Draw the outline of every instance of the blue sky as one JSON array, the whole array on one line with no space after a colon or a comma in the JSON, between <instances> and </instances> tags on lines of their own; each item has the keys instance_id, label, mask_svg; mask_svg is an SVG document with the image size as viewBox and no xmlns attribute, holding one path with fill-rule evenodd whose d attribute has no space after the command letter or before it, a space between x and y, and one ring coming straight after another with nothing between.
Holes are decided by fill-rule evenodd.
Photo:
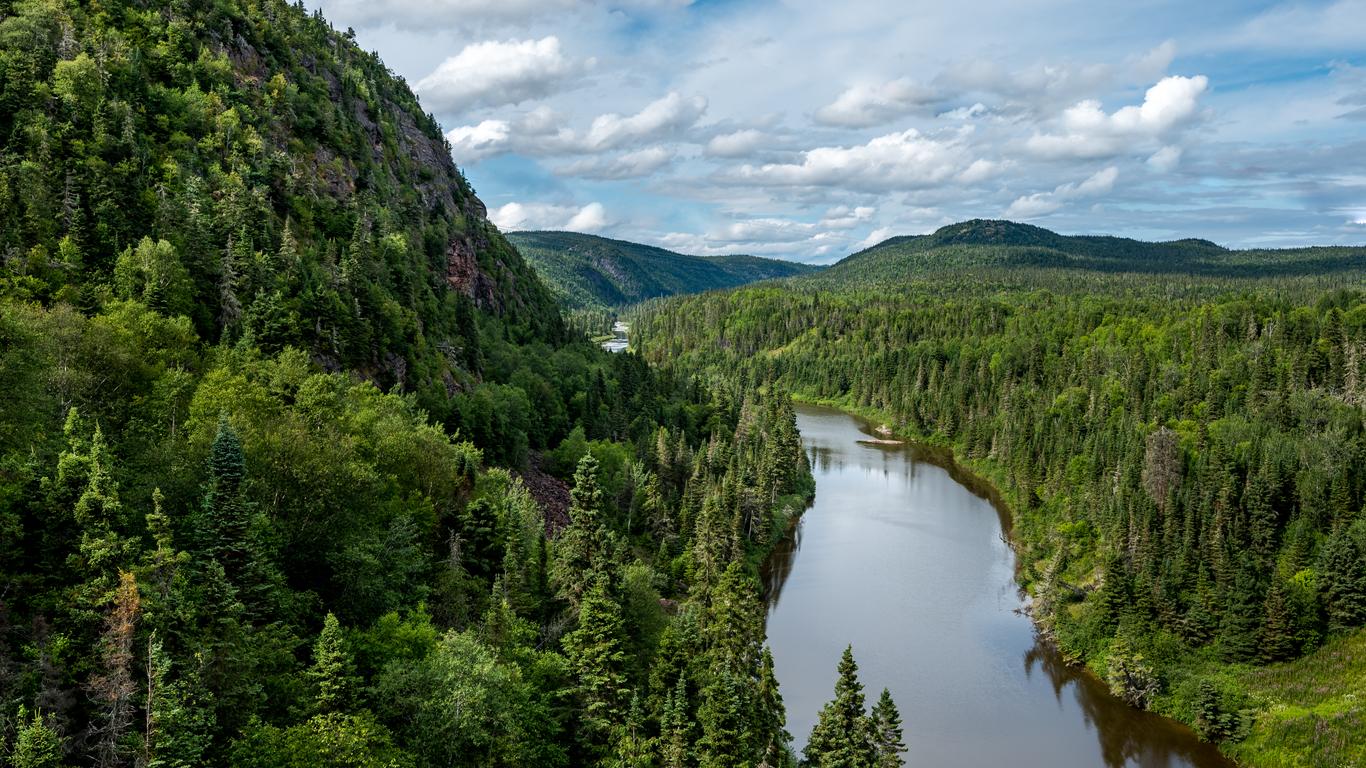
<instances>
[{"instance_id":1,"label":"blue sky","mask_svg":"<svg viewBox=\"0 0 1366 768\"><path fill-rule=\"evenodd\" d=\"M407 79L447 131L455 157L503 229L569 229L634 240L697 254L751 253L825 264L893 235L917 234L966 218L1013 218L1068 233L1105 233L1156 239L1200 236L1234 247L1366 243L1366 0L1315 2L925 2L733 0L308 0Z\"/></svg>"}]
</instances>

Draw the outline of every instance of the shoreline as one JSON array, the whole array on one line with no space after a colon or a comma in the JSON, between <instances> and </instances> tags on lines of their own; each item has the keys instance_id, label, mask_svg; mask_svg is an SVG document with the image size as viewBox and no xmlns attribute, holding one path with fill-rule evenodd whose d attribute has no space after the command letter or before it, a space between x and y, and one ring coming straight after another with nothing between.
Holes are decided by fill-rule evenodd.
<instances>
[{"instance_id":1,"label":"shoreline","mask_svg":"<svg viewBox=\"0 0 1366 768\"><path fill-rule=\"evenodd\" d=\"M971 460L960 459L954 447L946 441L912 435L895 435L899 438L870 438L856 443L903 448L911 452L914 459L922 460L946 470L952 478L974 494L989 502L996 511L1001 523L1003 539L1015 555L1014 569L1018 576L1022 568L1017 539L1014 535L1013 516L1010 495L996 484L987 468ZM1037 600L1034 594L1017 579L1016 586L1024 604L1019 610L1028 616L1040 641L1056 652L1065 665L1108 689L1108 684L1096 670L1063 647L1053 632L1041 623L1034 610ZM889 436L896 434L884 421L878 426L880 419L854 409L831 402L811 399L792 393L793 402L810 407L822 408L849 416L857 421L863 432ZM1135 707L1126 703L1131 708L1165 718L1185 728L1193 727L1188 722L1156 709ZM1236 760L1216 742L1216 746L1232 764L1241 768L1246 765ZM793 528L805 512L793 517ZM784 537L791 534L791 526Z\"/></svg>"}]
</instances>

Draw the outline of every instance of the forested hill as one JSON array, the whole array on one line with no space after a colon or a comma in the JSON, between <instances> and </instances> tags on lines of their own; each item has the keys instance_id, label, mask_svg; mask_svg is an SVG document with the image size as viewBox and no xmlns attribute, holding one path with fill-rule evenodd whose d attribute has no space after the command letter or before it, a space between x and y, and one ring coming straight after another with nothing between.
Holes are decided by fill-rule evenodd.
<instances>
[{"instance_id":1,"label":"forested hill","mask_svg":"<svg viewBox=\"0 0 1366 768\"><path fill-rule=\"evenodd\" d=\"M385 387L440 390L478 367L472 306L501 317L515 338L554 338L563 331L550 294L496 229L453 161L440 129L400 78L321 18L278 0L236 0L206 4L79 3L54 0L4 2L0 36L0 247L7 263L0 294L93 307L107 294L190 317L197 335L211 342L249 339L267 352L300 345L328 368L358 370Z\"/></svg>"},{"instance_id":2,"label":"forested hill","mask_svg":"<svg viewBox=\"0 0 1366 768\"><path fill-rule=\"evenodd\" d=\"M741 255L714 257L691 256L641 244L570 232L512 232L507 237L551 286L568 308L598 308L623 306L651 298L739 286L745 283L810 273L818 268L789 261Z\"/></svg>"},{"instance_id":3,"label":"forested hill","mask_svg":"<svg viewBox=\"0 0 1366 768\"><path fill-rule=\"evenodd\" d=\"M1149 242L1110 236L1065 236L1036 226L1008 221L971 220L944 227L928 235L895 237L845 258L816 277L825 284L858 283L886 283L965 271L1002 276L1018 270L1055 270L1096 277L1139 274L1195 277L1205 279L1297 277L1315 277L1328 282L1353 278L1366 270L1366 247L1327 247L1269 250L1229 250L1206 240L1188 239L1164 242Z\"/></svg>"},{"instance_id":4,"label":"forested hill","mask_svg":"<svg viewBox=\"0 0 1366 768\"><path fill-rule=\"evenodd\" d=\"M19 768L201 766L216 768L547 766L696 762L791 765L789 744L764 628L756 566L812 490L789 398L713 391L697 381L651 368L635 353L612 355L569 333L553 295L496 229L451 159L440 131L402 81L319 16L282 1L0 0L0 764Z\"/></svg>"}]
</instances>

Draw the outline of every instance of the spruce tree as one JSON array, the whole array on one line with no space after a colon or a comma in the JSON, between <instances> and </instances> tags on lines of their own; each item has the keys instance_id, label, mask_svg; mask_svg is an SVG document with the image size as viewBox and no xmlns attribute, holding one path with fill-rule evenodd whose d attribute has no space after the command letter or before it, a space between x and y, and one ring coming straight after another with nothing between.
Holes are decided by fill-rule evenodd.
<instances>
[{"instance_id":1,"label":"spruce tree","mask_svg":"<svg viewBox=\"0 0 1366 768\"><path fill-rule=\"evenodd\" d=\"M212 706L212 696L200 673L202 658L196 655L194 664L186 666L178 677L174 677L171 660L164 651L160 641L154 637L149 641L148 652L149 678L145 705L147 714L143 764L148 768L195 768L201 765L210 745L215 718Z\"/></svg>"},{"instance_id":2,"label":"spruce tree","mask_svg":"<svg viewBox=\"0 0 1366 768\"><path fill-rule=\"evenodd\" d=\"M1366 556L1349 528L1343 527L1327 539L1320 560L1320 569L1322 574L1321 591L1330 630L1334 632L1346 632L1366 623Z\"/></svg>"},{"instance_id":3,"label":"spruce tree","mask_svg":"<svg viewBox=\"0 0 1366 768\"><path fill-rule=\"evenodd\" d=\"M315 703L318 713L348 712L354 703L359 681L355 673L355 665L343 630L335 615L329 611L325 618L323 627L314 646L314 660L308 676L316 691Z\"/></svg>"},{"instance_id":4,"label":"spruce tree","mask_svg":"<svg viewBox=\"0 0 1366 768\"><path fill-rule=\"evenodd\" d=\"M804 751L804 763L815 768L874 768L877 757L870 721L866 713L863 687L857 676L858 668L853 656L851 646L847 646L839 663L834 699L826 704L820 713Z\"/></svg>"},{"instance_id":5,"label":"spruce tree","mask_svg":"<svg viewBox=\"0 0 1366 768\"><path fill-rule=\"evenodd\" d=\"M1296 633L1292 608L1284 587L1280 581L1276 580L1269 591L1264 607L1265 619L1261 629L1259 647L1260 657L1263 662L1283 661L1293 658L1297 652Z\"/></svg>"},{"instance_id":6,"label":"spruce tree","mask_svg":"<svg viewBox=\"0 0 1366 768\"><path fill-rule=\"evenodd\" d=\"M209 482L204 501L208 554L221 563L231 580L240 586L240 579L249 555L247 538L250 526L250 515L242 494L242 486L245 479L245 459L241 440L223 413L220 418L209 458Z\"/></svg>"},{"instance_id":7,"label":"spruce tree","mask_svg":"<svg viewBox=\"0 0 1366 768\"><path fill-rule=\"evenodd\" d=\"M875 768L898 768L905 764L901 755L907 751L904 739L901 717L888 689L884 688L878 701L874 704L871 715L873 735L876 751Z\"/></svg>"},{"instance_id":8,"label":"spruce tree","mask_svg":"<svg viewBox=\"0 0 1366 768\"><path fill-rule=\"evenodd\" d=\"M574 477L574 486L571 492L570 524L555 541L554 579L559 596L577 609L595 576L595 569L603 563L606 536L601 519L602 494L597 481L598 462L588 453L579 460Z\"/></svg>"},{"instance_id":9,"label":"spruce tree","mask_svg":"<svg viewBox=\"0 0 1366 768\"><path fill-rule=\"evenodd\" d=\"M666 694L661 717L661 755L663 768L684 768L690 764L691 746L691 719L689 709L686 679L681 673L674 687Z\"/></svg>"},{"instance_id":10,"label":"spruce tree","mask_svg":"<svg viewBox=\"0 0 1366 768\"><path fill-rule=\"evenodd\" d=\"M63 768L62 753L62 739L52 724L39 713L35 712L31 718L20 708L18 729L10 759L13 768Z\"/></svg>"},{"instance_id":11,"label":"spruce tree","mask_svg":"<svg viewBox=\"0 0 1366 768\"><path fill-rule=\"evenodd\" d=\"M578 741L587 756L600 756L609 744L612 732L625 713L627 688L625 682L624 625L620 606L608 592L606 577L599 577L585 593L579 613L578 627L564 637L563 643L567 660L574 677L579 714Z\"/></svg>"}]
</instances>

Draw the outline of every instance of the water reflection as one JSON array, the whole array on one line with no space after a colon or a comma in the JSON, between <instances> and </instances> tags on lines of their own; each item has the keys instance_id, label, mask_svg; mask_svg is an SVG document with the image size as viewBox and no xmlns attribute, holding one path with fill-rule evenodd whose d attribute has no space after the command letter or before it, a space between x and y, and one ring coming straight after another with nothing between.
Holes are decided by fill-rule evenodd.
<instances>
[{"instance_id":1,"label":"water reflection","mask_svg":"<svg viewBox=\"0 0 1366 768\"><path fill-rule=\"evenodd\" d=\"M834 410L799 408L799 422L817 481L817 500L765 566L764 584L769 606L769 636L789 716L789 726L799 749L833 686L838 653L852 642L870 695L885 685L893 691L907 724L910 766L1104 766L1228 768L1231 764L1182 725L1123 705L1094 677L1064 664L1054 651L1039 644L1028 619L1019 612L1023 602L1014 578L1016 561L1002 534L1011 524L993 489L953 463L946 452L930 448L859 444L872 433L867 425Z\"/></svg>"}]
</instances>

